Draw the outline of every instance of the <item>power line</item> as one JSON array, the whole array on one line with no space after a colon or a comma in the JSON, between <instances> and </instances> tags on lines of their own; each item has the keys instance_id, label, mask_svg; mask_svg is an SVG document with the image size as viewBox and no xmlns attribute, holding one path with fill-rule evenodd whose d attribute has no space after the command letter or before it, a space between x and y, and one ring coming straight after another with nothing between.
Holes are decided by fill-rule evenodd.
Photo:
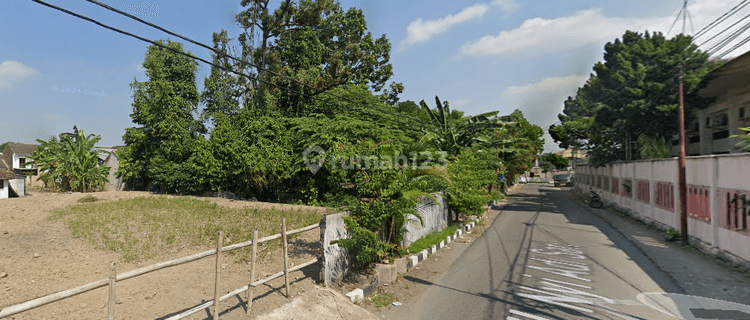
<instances>
[{"instance_id":1,"label":"power line","mask_svg":"<svg viewBox=\"0 0 750 320\"><path fill-rule=\"evenodd\" d=\"M248 61L242 60L215 49L212 47L191 39L139 18L128 13L112 7L95 0L85 0L91 3L95 4L113 12L123 15L144 24L161 31L189 42L204 48L210 50L220 56L228 58L243 64L247 64L276 76L304 86L315 91L335 97L354 104L381 112L389 113L371 106L360 103L347 98L321 89L298 80L278 73ZM388 113L395 116L406 118L406 119L423 125L428 125L422 121L402 114L398 114Z\"/></svg>"},{"instance_id":2,"label":"power line","mask_svg":"<svg viewBox=\"0 0 750 320\"><path fill-rule=\"evenodd\" d=\"M749 17L750 17L750 15L748 15L737 21L733 24L721 31L707 40L701 43L698 47L702 46L713 40L728 30L732 28L741 22Z\"/></svg>"},{"instance_id":3,"label":"power line","mask_svg":"<svg viewBox=\"0 0 750 320\"><path fill-rule=\"evenodd\" d=\"M252 80L257 80L282 90L289 91L315 100L327 103L345 109L347 109L371 116L377 116L379 115L370 114L358 109L356 109L338 104L312 96L308 94L289 88L277 85L273 83L223 67L196 56L180 51L128 32L110 26L93 19L68 10L45 2L40 0L31 0L35 2L48 7L96 24L102 27L133 38L140 40L181 55L189 57L228 72L243 76ZM389 119L401 124L406 125L407 123L397 120ZM377 110L384 113L386 112L379 110Z\"/></svg>"},{"instance_id":4,"label":"power line","mask_svg":"<svg viewBox=\"0 0 750 320\"><path fill-rule=\"evenodd\" d=\"M724 21L729 17L749 4L750 4L749 0L743 0L737 5L725 13L721 16L699 31L692 37L695 39L699 38L716 26Z\"/></svg>"}]
</instances>

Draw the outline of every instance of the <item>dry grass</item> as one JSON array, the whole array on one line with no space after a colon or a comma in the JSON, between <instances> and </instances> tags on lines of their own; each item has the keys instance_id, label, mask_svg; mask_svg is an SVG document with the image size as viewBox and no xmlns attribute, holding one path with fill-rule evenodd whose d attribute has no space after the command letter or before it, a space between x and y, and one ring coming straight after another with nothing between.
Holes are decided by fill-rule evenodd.
<instances>
[{"instance_id":1,"label":"dry grass","mask_svg":"<svg viewBox=\"0 0 750 320\"><path fill-rule=\"evenodd\" d=\"M87 239L98 248L121 253L125 261L140 261L156 257L160 253L178 252L185 248L194 246L210 248L214 246L220 229L225 235L224 245L251 240L253 228L258 228L260 237L280 233L281 229L281 218L286 218L288 230L307 226L320 221L320 214L311 210L288 210L222 207L208 201L185 197L158 196L160 197L142 197L125 200L72 205L55 211L49 218L63 220L71 229L74 236ZM281 241L275 240L260 246L262 257L264 252L271 252ZM249 250L240 250L235 252L238 261L248 261Z\"/></svg>"}]
</instances>

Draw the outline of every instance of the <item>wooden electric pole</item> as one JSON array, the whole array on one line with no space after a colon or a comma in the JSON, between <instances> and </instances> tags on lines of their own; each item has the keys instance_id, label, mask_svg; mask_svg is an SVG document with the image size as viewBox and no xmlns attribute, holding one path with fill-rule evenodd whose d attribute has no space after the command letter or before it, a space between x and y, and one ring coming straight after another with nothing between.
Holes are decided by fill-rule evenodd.
<instances>
[{"instance_id":1,"label":"wooden electric pole","mask_svg":"<svg viewBox=\"0 0 750 320\"><path fill-rule=\"evenodd\" d=\"M682 243L687 243L688 236L687 197L686 174L686 145L685 122L684 89L683 64L681 60L680 64L678 92L678 99L679 103L678 112L679 149L678 154L679 199L680 217L680 238ZM683 10L683 36L685 33L685 23L687 12L687 4L688 0L685 0Z\"/></svg>"}]
</instances>

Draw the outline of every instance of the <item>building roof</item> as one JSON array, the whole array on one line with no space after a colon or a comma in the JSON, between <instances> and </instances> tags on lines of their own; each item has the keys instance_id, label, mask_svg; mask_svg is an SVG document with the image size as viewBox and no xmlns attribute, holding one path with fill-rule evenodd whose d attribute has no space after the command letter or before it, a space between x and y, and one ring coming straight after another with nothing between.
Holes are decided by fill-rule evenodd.
<instances>
[{"instance_id":1,"label":"building roof","mask_svg":"<svg viewBox=\"0 0 750 320\"><path fill-rule=\"evenodd\" d=\"M749 51L731 60L722 66L713 71L706 76L706 79L709 79L707 85L698 92L702 97L719 97L732 89L742 88L746 88L750 82L748 78L750 74L750 51Z\"/></svg>"},{"instance_id":2,"label":"building roof","mask_svg":"<svg viewBox=\"0 0 750 320\"><path fill-rule=\"evenodd\" d=\"M573 154L573 149L566 149L555 153L562 156L565 158L571 158ZM582 159L587 157L587 155L585 151L578 149L575 154L576 155L576 159Z\"/></svg>"},{"instance_id":3,"label":"building roof","mask_svg":"<svg viewBox=\"0 0 750 320\"><path fill-rule=\"evenodd\" d=\"M33 153L40 146L36 144L8 143L5 149L3 152L7 152L6 150L13 154L26 155Z\"/></svg>"},{"instance_id":4,"label":"building roof","mask_svg":"<svg viewBox=\"0 0 750 320\"><path fill-rule=\"evenodd\" d=\"M0 180L6 180L15 178L15 174L10 168L2 157L0 157Z\"/></svg>"}]
</instances>

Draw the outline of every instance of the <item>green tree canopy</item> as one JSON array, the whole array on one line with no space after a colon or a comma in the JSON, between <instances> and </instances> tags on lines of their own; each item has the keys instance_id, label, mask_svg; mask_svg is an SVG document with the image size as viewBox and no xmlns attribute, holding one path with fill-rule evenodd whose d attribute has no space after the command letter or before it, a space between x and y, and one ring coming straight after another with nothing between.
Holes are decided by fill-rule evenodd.
<instances>
[{"instance_id":1,"label":"green tree canopy","mask_svg":"<svg viewBox=\"0 0 750 320\"><path fill-rule=\"evenodd\" d=\"M684 76L687 107L687 119L692 119L691 111L695 108L704 106L708 101L697 97L702 78L717 65L708 61L708 55L699 51L688 36L679 35L667 40L662 33L639 33L628 30L622 38L606 44L604 50L604 61L596 64L592 75L585 85L579 88L575 97L570 97L565 101L563 113L558 116L563 125L550 128L550 135L564 148L581 145L587 150L593 164L600 165L625 158L626 145L628 141L636 141L643 135L642 141L669 141L677 131L677 89L680 64L685 66Z\"/></svg>"},{"instance_id":2,"label":"green tree canopy","mask_svg":"<svg viewBox=\"0 0 750 320\"><path fill-rule=\"evenodd\" d=\"M197 166L194 151L205 146L202 134L206 128L192 115L196 112L200 96L196 86L196 75L197 63L192 59L152 44L147 50L143 64L148 80L143 82L135 80L130 85L133 92L133 112L130 117L138 127L127 129L123 137L126 147L118 150L121 160L118 174L131 183L142 183L144 188L151 181L170 192L196 192L200 190L203 169ZM157 41L162 45L184 53L181 43L168 41Z\"/></svg>"}]
</instances>

